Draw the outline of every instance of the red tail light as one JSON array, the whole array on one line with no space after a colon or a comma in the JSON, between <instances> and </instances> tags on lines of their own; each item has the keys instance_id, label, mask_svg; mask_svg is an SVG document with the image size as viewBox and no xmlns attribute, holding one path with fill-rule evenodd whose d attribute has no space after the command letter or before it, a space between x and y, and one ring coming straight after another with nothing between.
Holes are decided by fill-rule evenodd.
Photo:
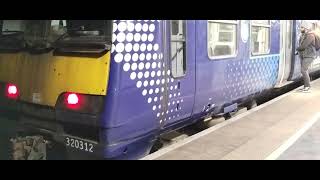
<instances>
[{"instance_id":1,"label":"red tail light","mask_svg":"<svg viewBox=\"0 0 320 180\"><path fill-rule=\"evenodd\" d=\"M65 96L64 100L66 105L69 109L80 109L82 105L81 95L74 93L66 93Z\"/></svg>"},{"instance_id":2,"label":"red tail light","mask_svg":"<svg viewBox=\"0 0 320 180\"><path fill-rule=\"evenodd\" d=\"M67 99L67 103L70 105L77 105L79 102L79 96L77 94L71 93L72 94L68 94Z\"/></svg>"},{"instance_id":3,"label":"red tail light","mask_svg":"<svg viewBox=\"0 0 320 180\"><path fill-rule=\"evenodd\" d=\"M18 94L19 92L17 86L12 84L7 84L6 89L6 96L11 99L16 99L18 98Z\"/></svg>"},{"instance_id":4,"label":"red tail light","mask_svg":"<svg viewBox=\"0 0 320 180\"><path fill-rule=\"evenodd\" d=\"M103 107L104 99L105 96L92 95L76 93L72 92L65 92L67 93L62 93L59 97L56 104L56 108L60 110L69 110L84 113L97 114L101 112Z\"/></svg>"}]
</instances>

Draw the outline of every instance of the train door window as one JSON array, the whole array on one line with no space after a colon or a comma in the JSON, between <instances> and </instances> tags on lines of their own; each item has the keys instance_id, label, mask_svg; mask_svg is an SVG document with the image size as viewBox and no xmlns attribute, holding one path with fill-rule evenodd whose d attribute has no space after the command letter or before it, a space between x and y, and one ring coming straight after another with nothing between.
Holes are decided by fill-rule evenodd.
<instances>
[{"instance_id":1,"label":"train door window","mask_svg":"<svg viewBox=\"0 0 320 180\"><path fill-rule=\"evenodd\" d=\"M252 55L255 55L268 54L270 50L270 26L271 28L270 21L268 20L252 20L251 23L251 51Z\"/></svg>"},{"instance_id":2,"label":"train door window","mask_svg":"<svg viewBox=\"0 0 320 180\"><path fill-rule=\"evenodd\" d=\"M208 23L208 54L210 59L218 59L232 57L236 56L237 50L237 27L238 21L234 20L209 20Z\"/></svg>"},{"instance_id":3,"label":"train door window","mask_svg":"<svg viewBox=\"0 0 320 180\"><path fill-rule=\"evenodd\" d=\"M186 71L186 25L185 20L172 20L171 23L171 33L170 31L171 37L171 45L170 43L171 49L171 68L172 76L175 78L181 77L185 75Z\"/></svg>"}]
</instances>

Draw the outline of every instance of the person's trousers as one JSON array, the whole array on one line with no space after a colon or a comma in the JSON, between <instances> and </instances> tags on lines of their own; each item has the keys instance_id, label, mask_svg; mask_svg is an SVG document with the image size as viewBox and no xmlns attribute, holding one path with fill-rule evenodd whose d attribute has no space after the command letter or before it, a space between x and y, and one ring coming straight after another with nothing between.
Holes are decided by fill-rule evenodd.
<instances>
[{"instance_id":1,"label":"person's trousers","mask_svg":"<svg viewBox=\"0 0 320 180\"><path fill-rule=\"evenodd\" d=\"M301 71L303 78L304 83L304 87L311 87L310 82L309 69L314 59L315 58L303 58L301 61Z\"/></svg>"}]
</instances>

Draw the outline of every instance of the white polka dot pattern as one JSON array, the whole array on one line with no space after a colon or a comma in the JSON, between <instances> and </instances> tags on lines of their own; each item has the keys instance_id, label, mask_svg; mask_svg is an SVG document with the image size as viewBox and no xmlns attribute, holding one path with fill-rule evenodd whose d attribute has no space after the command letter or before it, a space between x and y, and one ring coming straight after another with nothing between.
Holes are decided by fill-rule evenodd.
<instances>
[{"instance_id":1,"label":"white polka dot pattern","mask_svg":"<svg viewBox=\"0 0 320 180\"><path fill-rule=\"evenodd\" d=\"M225 83L224 97L229 98L226 100L231 100L231 99L244 97L253 93L260 92L264 90L272 87L276 82L278 76L277 71L279 63L279 55L271 55L269 56L253 59L242 61L231 61L227 65L225 72L226 76Z\"/></svg>"},{"instance_id":2,"label":"white polka dot pattern","mask_svg":"<svg viewBox=\"0 0 320 180\"><path fill-rule=\"evenodd\" d=\"M183 99L176 98L181 95L180 91L177 87L177 83L174 79L170 77L170 70L164 71L165 63L164 63L161 41L162 37L157 37L156 34L160 29L160 25L161 21L149 20L120 20L115 20L113 24L112 49L112 57L114 61L122 66L123 73L128 75L129 79L135 82L135 87L141 90L141 98L146 99L146 103L150 105L150 107L154 114L158 119L161 124L169 120L173 120L179 117L178 111L181 110ZM163 105L166 98L163 97L164 87L168 87L168 105L167 111L165 113ZM172 100L174 96L176 99Z\"/></svg>"}]
</instances>

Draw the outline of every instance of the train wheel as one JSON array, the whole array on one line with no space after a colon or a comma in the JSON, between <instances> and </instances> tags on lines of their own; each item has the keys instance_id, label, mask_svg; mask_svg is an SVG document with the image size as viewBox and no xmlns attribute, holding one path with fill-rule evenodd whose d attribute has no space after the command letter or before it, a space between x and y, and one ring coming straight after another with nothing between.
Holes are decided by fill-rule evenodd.
<instances>
[{"instance_id":1,"label":"train wheel","mask_svg":"<svg viewBox=\"0 0 320 180\"><path fill-rule=\"evenodd\" d=\"M191 126L194 126L192 127L199 131L201 131L207 129L209 127L207 123L206 123L204 119L200 120Z\"/></svg>"},{"instance_id":2,"label":"train wheel","mask_svg":"<svg viewBox=\"0 0 320 180\"><path fill-rule=\"evenodd\" d=\"M250 110L256 107L257 107L257 104L256 100L253 100L249 102L247 106L247 110Z\"/></svg>"},{"instance_id":3,"label":"train wheel","mask_svg":"<svg viewBox=\"0 0 320 180\"><path fill-rule=\"evenodd\" d=\"M224 120L228 120L232 118L232 114L231 113L227 113L222 116L226 119Z\"/></svg>"},{"instance_id":4,"label":"train wheel","mask_svg":"<svg viewBox=\"0 0 320 180\"><path fill-rule=\"evenodd\" d=\"M12 145L12 159L15 160L46 160L46 146L47 142L40 136L35 136L33 137L28 137L20 138L20 137L13 139L11 139Z\"/></svg>"},{"instance_id":5,"label":"train wheel","mask_svg":"<svg viewBox=\"0 0 320 180\"><path fill-rule=\"evenodd\" d=\"M153 153L157 151L163 147L163 141L162 143L161 139L157 139L151 149L149 154Z\"/></svg>"}]
</instances>

